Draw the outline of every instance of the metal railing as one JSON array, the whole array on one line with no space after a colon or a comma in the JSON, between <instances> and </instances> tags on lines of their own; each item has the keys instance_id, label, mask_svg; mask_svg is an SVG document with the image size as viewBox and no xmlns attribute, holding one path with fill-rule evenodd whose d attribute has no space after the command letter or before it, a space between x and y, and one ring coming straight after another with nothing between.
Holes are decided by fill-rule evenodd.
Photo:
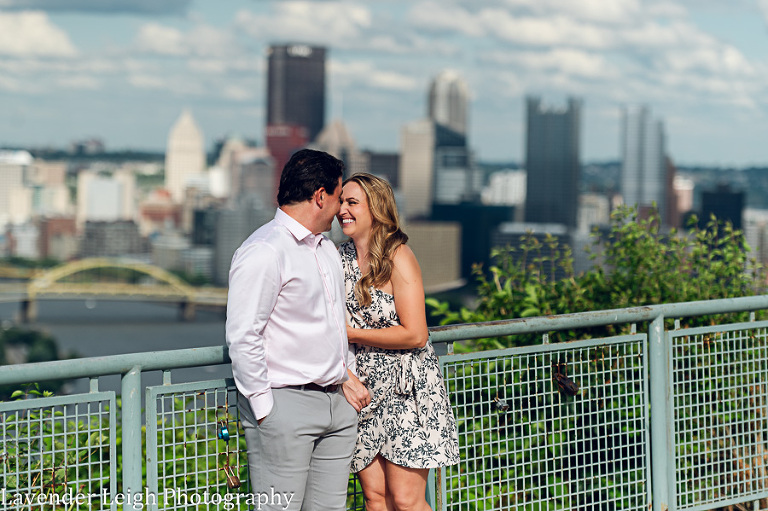
<instances>
[{"instance_id":1,"label":"metal railing","mask_svg":"<svg viewBox=\"0 0 768 511\"><path fill-rule=\"evenodd\" d=\"M768 309L768 295L752 297L673 304L431 328L431 343L448 345L449 354L454 342L491 337L542 334L542 345L441 356L441 365L459 428L461 463L435 472L433 507L448 510L566 509L701 510L768 498L768 322L728 320L705 327L681 328L682 318ZM90 393L0 403L0 501L5 509L48 509L56 498L75 509L249 509L274 496L249 494L246 459L231 380L172 382L173 369L230 363L224 346L0 367L0 386L57 379L90 378ZM121 395L99 389L99 376L121 374ZM363 503L355 482L350 479L349 509L360 509ZM162 370L162 384L142 387L141 374ZM546 343L549 333L569 331L569 342ZM623 334L589 338L597 327L608 326ZM123 433L116 434L119 419Z\"/></svg>"}]
</instances>

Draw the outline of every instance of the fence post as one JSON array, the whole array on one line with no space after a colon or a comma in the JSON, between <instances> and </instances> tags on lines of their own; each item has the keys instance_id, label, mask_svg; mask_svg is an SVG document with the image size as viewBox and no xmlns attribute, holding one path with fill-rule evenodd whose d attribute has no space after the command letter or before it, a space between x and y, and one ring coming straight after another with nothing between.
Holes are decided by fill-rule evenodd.
<instances>
[{"instance_id":1,"label":"fence post","mask_svg":"<svg viewBox=\"0 0 768 511\"><path fill-rule=\"evenodd\" d=\"M670 507L669 488L674 485L674 480L670 481L668 476L670 471L674 474L674 468L670 469L669 464L672 460L668 459L669 450L668 425L668 368L669 364L667 347L665 343L664 316L659 314L652 322L649 329L650 369L650 405L651 429L650 433L651 445L651 475L653 511L667 511Z\"/></svg>"},{"instance_id":2,"label":"fence post","mask_svg":"<svg viewBox=\"0 0 768 511\"><path fill-rule=\"evenodd\" d=\"M123 509L135 509L139 510L143 508L143 502L137 506L133 504L133 496L138 493L143 493L142 484L141 420L141 368L136 366L122 376L121 417L122 430L123 480L123 486L122 493L126 498L130 498L130 506L127 501Z\"/></svg>"}]
</instances>

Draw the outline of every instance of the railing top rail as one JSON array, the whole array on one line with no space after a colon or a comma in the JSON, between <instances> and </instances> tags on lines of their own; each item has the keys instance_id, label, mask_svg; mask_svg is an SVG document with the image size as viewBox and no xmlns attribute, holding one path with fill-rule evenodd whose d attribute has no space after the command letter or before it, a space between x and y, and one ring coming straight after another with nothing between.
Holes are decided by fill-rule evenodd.
<instances>
[{"instance_id":1,"label":"railing top rail","mask_svg":"<svg viewBox=\"0 0 768 511\"><path fill-rule=\"evenodd\" d=\"M651 321L660 316L674 318L758 310L768 308L768 294L756 296L653 305L597 311L591 311L567 314L503 320L480 323L458 324L435 327L430 328L430 340L434 343L444 343L462 340L520 334L540 333L580 328L603 326L613 324Z\"/></svg>"},{"instance_id":2,"label":"railing top rail","mask_svg":"<svg viewBox=\"0 0 768 511\"><path fill-rule=\"evenodd\" d=\"M655 320L660 316L673 318L768 309L768 295L657 305L527 318L521 318L481 323L450 325L430 328L430 340L434 343L443 343L469 339L544 332ZM33 381L94 377L115 374L124 374L136 368L143 371L164 370L231 363L226 345L130 354L27 364L0 366L0 385L17 384Z\"/></svg>"},{"instance_id":3,"label":"railing top rail","mask_svg":"<svg viewBox=\"0 0 768 511\"><path fill-rule=\"evenodd\" d=\"M116 374L125 374L137 367L142 371L164 370L230 363L227 346L218 346L116 355L26 364L9 365L0 367L0 384L14 384L62 379L94 377Z\"/></svg>"}]
</instances>

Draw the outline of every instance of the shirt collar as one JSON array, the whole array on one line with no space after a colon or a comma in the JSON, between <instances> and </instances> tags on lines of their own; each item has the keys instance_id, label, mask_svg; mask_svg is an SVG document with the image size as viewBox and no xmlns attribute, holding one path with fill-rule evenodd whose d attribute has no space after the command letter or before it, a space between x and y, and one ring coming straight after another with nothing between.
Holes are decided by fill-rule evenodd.
<instances>
[{"instance_id":1,"label":"shirt collar","mask_svg":"<svg viewBox=\"0 0 768 511\"><path fill-rule=\"evenodd\" d=\"M308 229L289 215L279 208L278 208L275 215L275 220L280 224L286 227L296 239L298 241L304 241L315 246L321 242L325 237L323 234L315 235Z\"/></svg>"}]
</instances>

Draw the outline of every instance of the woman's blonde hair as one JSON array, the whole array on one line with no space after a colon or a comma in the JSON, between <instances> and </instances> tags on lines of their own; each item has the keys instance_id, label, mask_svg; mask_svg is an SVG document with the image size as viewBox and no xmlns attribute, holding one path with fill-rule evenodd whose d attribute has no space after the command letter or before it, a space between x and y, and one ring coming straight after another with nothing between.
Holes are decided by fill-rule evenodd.
<instances>
[{"instance_id":1,"label":"woman's blonde hair","mask_svg":"<svg viewBox=\"0 0 768 511\"><path fill-rule=\"evenodd\" d=\"M385 285L391 278L393 267L392 259L397 248L408 241L408 237L401 229L393 190L387 181L368 173L356 173L344 181L344 185L350 182L357 183L362 189L365 194L372 219L372 231L369 241L369 269L356 284L354 289L357 302L365 308L371 304L370 286L379 287Z\"/></svg>"}]
</instances>

